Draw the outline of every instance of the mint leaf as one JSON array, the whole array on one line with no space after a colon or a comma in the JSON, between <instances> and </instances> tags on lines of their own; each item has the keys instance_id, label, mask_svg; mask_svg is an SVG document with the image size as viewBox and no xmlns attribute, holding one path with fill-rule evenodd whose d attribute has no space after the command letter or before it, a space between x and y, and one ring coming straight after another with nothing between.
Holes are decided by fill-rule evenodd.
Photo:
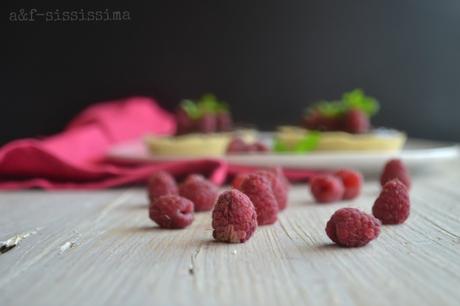
<instances>
[{"instance_id":1,"label":"mint leaf","mask_svg":"<svg viewBox=\"0 0 460 306\"><path fill-rule=\"evenodd\" d=\"M211 94L207 94L203 95L198 102L198 106L204 114L205 113L210 113L227 112L229 108L228 109L228 105L224 102L218 100L215 95Z\"/></svg>"},{"instance_id":2,"label":"mint leaf","mask_svg":"<svg viewBox=\"0 0 460 306\"><path fill-rule=\"evenodd\" d=\"M313 108L320 112L320 114L326 117L335 117L339 116L344 113L344 105L340 102L342 101L320 101L320 102L316 104L317 105Z\"/></svg>"},{"instance_id":3,"label":"mint leaf","mask_svg":"<svg viewBox=\"0 0 460 306\"><path fill-rule=\"evenodd\" d=\"M378 112L379 106L378 102L375 98L367 96L364 94L363 90L359 89L354 90L343 94L342 99L343 104L347 110L349 109L356 108L364 112L369 116L372 116Z\"/></svg>"},{"instance_id":4,"label":"mint leaf","mask_svg":"<svg viewBox=\"0 0 460 306\"><path fill-rule=\"evenodd\" d=\"M217 106L218 104L213 95L206 95L201 98L197 104L200 109L203 113L215 113L217 108Z\"/></svg>"},{"instance_id":5,"label":"mint leaf","mask_svg":"<svg viewBox=\"0 0 460 306\"><path fill-rule=\"evenodd\" d=\"M341 100L337 101L329 101L323 100L316 103L311 107L307 109L307 113L310 112L319 112L322 116L327 117L338 117L342 116L345 112L351 109L358 109L366 113L369 117L374 115L378 112L379 108L379 103L375 98L371 97L365 95L362 89L354 89L353 91L347 92L343 94Z\"/></svg>"},{"instance_id":6,"label":"mint leaf","mask_svg":"<svg viewBox=\"0 0 460 306\"><path fill-rule=\"evenodd\" d=\"M313 150L317 147L320 137L320 133L318 132L309 132L297 143L294 149L294 152L301 153L309 152Z\"/></svg>"},{"instance_id":7,"label":"mint leaf","mask_svg":"<svg viewBox=\"0 0 460 306\"><path fill-rule=\"evenodd\" d=\"M182 100L180 104L181 108L184 109L184 110L190 118L195 119L199 118L202 114L201 110L199 108L196 103L192 100L188 99L184 100Z\"/></svg>"},{"instance_id":8,"label":"mint leaf","mask_svg":"<svg viewBox=\"0 0 460 306\"><path fill-rule=\"evenodd\" d=\"M278 139L275 139L273 144L272 146L272 150L275 152L287 152L288 150L287 146Z\"/></svg>"},{"instance_id":9,"label":"mint leaf","mask_svg":"<svg viewBox=\"0 0 460 306\"><path fill-rule=\"evenodd\" d=\"M300 140L296 143L293 149L289 149L286 144L282 142L278 139L275 139L271 149L275 152L282 153L290 152L297 153L304 153L312 151L317 147L320 137L320 132L309 132Z\"/></svg>"},{"instance_id":10,"label":"mint leaf","mask_svg":"<svg viewBox=\"0 0 460 306\"><path fill-rule=\"evenodd\" d=\"M181 102L180 105L183 108L190 118L197 119L203 116L203 114L208 113L228 112L229 108L226 103L217 99L215 95L209 93L202 96L199 100L195 101L190 99L186 99Z\"/></svg>"}]
</instances>

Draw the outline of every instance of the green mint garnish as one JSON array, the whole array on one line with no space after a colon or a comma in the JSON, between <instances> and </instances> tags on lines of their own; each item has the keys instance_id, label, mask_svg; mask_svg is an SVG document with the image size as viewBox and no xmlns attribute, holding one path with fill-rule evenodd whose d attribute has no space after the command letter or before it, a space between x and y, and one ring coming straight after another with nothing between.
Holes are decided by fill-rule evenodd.
<instances>
[{"instance_id":1,"label":"green mint garnish","mask_svg":"<svg viewBox=\"0 0 460 306\"><path fill-rule=\"evenodd\" d=\"M195 119L201 117L202 113L198 106L196 104L193 100L185 99L187 100L183 100L180 104L181 108L185 111L190 118Z\"/></svg>"},{"instance_id":2,"label":"green mint garnish","mask_svg":"<svg viewBox=\"0 0 460 306\"><path fill-rule=\"evenodd\" d=\"M287 152L300 153L304 153L312 151L317 147L320 137L320 133L318 132L308 132L301 140L296 143L293 149L290 149L283 143L278 139L275 139L274 143L272 148L274 152Z\"/></svg>"},{"instance_id":3,"label":"green mint garnish","mask_svg":"<svg viewBox=\"0 0 460 306\"><path fill-rule=\"evenodd\" d=\"M182 108L183 108L190 118L195 119L199 118L204 115L202 114L209 113L228 112L229 107L226 103L217 99L215 95L209 93L204 95L200 99L196 100L187 99L182 101L180 104Z\"/></svg>"},{"instance_id":4,"label":"green mint garnish","mask_svg":"<svg viewBox=\"0 0 460 306\"><path fill-rule=\"evenodd\" d=\"M344 105L339 101L321 101L316 104L316 105L315 109L321 113L323 115L327 117L336 117L344 113L345 109L344 110Z\"/></svg>"},{"instance_id":5,"label":"green mint garnish","mask_svg":"<svg viewBox=\"0 0 460 306\"><path fill-rule=\"evenodd\" d=\"M289 151L286 145L279 140L280 139L275 139L273 144L272 146L272 150L275 152L285 152Z\"/></svg>"},{"instance_id":6,"label":"green mint garnish","mask_svg":"<svg viewBox=\"0 0 460 306\"><path fill-rule=\"evenodd\" d=\"M217 110L219 103L219 102L213 94L205 94L198 100L197 104L199 108L204 112L202 113L215 113Z\"/></svg>"},{"instance_id":7,"label":"green mint garnish","mask_svg":"<svg viewBox=\"0 0 460 306\"><path fill-rule=\"evenodd\" d=\"M376 99L372 97L366 96L363 91L364 90L358 89L343 94L342 99L343 103L347 109L355 108L359 109L364 112L369 116L372 116L377 113L379 109L379 105Z\"/></svg>"},{"instance_id":8,"label":"green mint garnish","mask_svg":"<svg viewBox=\"0 0 460 306\"><path fill-rule=\"evenodd\" d=\"M299 141L296 145L294 149L295 152L302 153L308 152L313 150L316 148L320 138L320 133L318 132L308 132L304 137L304 138Z\"/></svg>"},{"instance_id":9,"label":"green mint garnish","mask_svg":"<svg viewBox=\"0 0 460 306\"><path fill-rule=\"evenodd\" d=\"M323 100L318 102L311 107L306 110L309 112L318 112L322 115L326 117L338 117L343 115L347 111L351 109L358 109L364 112L369 116L373 116L378 112L379 108L379 103L375 98L367 96L364 93L362 89L356 89L349 92L343 93L341 100L337 101L327 101Z\"/></svg>"}]
</instances>

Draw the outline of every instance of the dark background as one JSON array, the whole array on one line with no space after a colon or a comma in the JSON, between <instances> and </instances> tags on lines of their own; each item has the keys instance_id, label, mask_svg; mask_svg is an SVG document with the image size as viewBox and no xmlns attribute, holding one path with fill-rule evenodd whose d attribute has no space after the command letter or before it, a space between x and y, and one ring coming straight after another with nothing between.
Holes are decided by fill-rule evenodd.
<instances>
[{"instance_id":1,"label":"dark background","mask_svg":"<svg viewBox=\"0 0 460 306\"><path fill-rule=\"evenodd\" d=\"M310 1L154 1L146 7L114 4L104 7L72 6L35 7L42 10L94 9L130 10L131 22L101 22L47 23L43 21L24 23L9 23L9 12L23 7L14 6L2 10L2 49L7 52L2 61L1 78L0 144L15 138L45 135L59 131L79 111L91 103L135 94L153 96L170 110L184 97L197 97L205 92L212 92L230 103L237 121L254 122L262 129L272 129L278 124L296 122L305 106L317 100L338 98L342 92L358 87L380 100L382 108L373 123L405 130L410 136L460 141L460 1L452 0L435 1L415 0L365 1Z\"/></svg>"}]
</instances>

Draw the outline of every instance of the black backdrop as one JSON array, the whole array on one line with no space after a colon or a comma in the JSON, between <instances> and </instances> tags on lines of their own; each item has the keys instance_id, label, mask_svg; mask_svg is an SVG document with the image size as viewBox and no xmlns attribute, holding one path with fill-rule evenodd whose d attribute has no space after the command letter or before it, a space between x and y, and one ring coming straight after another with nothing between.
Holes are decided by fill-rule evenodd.
<instances>
[{"instance_id":1,"label":"black backdrop","mask_svg":"<svg viewBox=\"0 0 460 306\"><path fill-rule=\"evenodd\" d=\"M410 136L460 141L460 1L452 0L435 1L417 0L359 1L320 0L314 1L152 1L148 6L112 5L107 7L112 10L129 10L131 20L118 22L11 22L9 15L21 8L35 8L16 6L2 9L2 50L6 50L1 71L0 143L19 137L38 136L58 132L73 115L93 102L136 94L153 96L170 110L182 97L196 97L205 92L213 92L230 103L238 121L255 123L263 129L270 129L278 124L296 121L303 107L321 98L337 98L343 91L360 87L381 101L382 109L374 122L378 125L392 126L407 131ZM39 10L105 9L106 7L82 7L72 6L35 7Z\"/></svg>"}]
</instances>

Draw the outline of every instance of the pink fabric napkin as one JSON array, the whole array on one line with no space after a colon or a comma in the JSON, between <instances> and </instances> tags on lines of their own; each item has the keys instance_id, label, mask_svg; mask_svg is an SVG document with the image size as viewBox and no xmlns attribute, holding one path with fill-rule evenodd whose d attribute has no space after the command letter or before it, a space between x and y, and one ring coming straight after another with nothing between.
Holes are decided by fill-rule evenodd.
<instances>
[{"instance_id":1,"label":"pink fabric napkin","mask_svg":"<svg viewBox=\"0 0 460 306\"><path fill-rule=\"evenodd\" d=\"M189 161L154 163L146 163L134 165L123 165L112 163L105 159L105 154L110 147L118 143L139 138L147 134L171 135L175 132L176 124L173 116L158 106L154 100L144 97L134 97L117 101L100 103L89 107L71 121L64 131L56 135L43 139L25 139L13 141L0 148L0 189L16 189L37 187L48 189L74 188L95 189L118 186L135 183L143 182L153 173L160 170L166 170L179 177L195 171L206 175L217 184L224 182L228 174L235 174L241 171L247 171L251 168L226 165L224 161L216 159L208 159ZM312 172L304 171L291 178L305 179L311 176Z\"/></svg>"}]
</instances>

